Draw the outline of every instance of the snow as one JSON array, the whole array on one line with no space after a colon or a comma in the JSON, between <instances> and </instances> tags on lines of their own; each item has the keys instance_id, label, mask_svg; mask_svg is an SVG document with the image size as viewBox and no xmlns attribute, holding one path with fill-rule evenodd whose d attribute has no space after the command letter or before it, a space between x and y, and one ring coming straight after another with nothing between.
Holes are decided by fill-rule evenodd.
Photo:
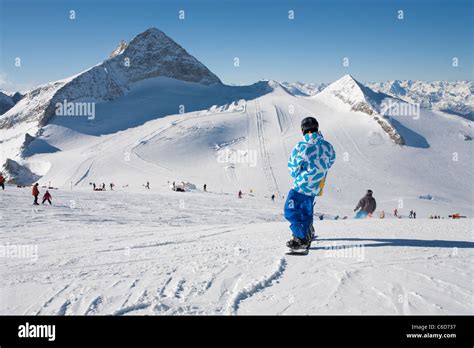
<instances>
[{"instance_id":1,"label":"snow","mask_svg":"<svg viewBox=\"0 0 474 348\"><path fill-rule=\"evenodd\" d=\"M424 108L444 111L452 114L459 115L474 121L474 96L473 98L474 85L474 81L415 81L405 80L403 81L395 80L390 81L367 84L370 88L405 100L411 103L418 103Z\"/></svg>"},{"instance_id":2,"label":"snow","mask_svg":"<svg viewBox=\"0 0 474 348\"><path fill-rule=\"evenodd\" d=\"M378 105L388 96L384 94L375 92L354 79L351 75L347 74L342 77L325 88L314 97L320 99L338 99L346 105L353 107L361 103L367 104L371 107L378 109Z\"/></svg>"},{"instance_id":3,"label":"snow","mask_svg":"<svg viewBox=\"0 0 474 348\"><path fill-rule=\"evenodd\" d=\"M139 34L120 50L114 53L112 57L74 76L40 86L27 93L17 104L0 116L0 129L12 128L16 130L19 123L35 124L29 131L31 136L36 136L41 127L49 123L55 116L55 103L85 101L92 103L110 101L114 100L126 94L137 83L158 77L175 79L205 85L221 85L219 78L210 71L199 61L187 53L184 49L158 29L151 28ZM12 152L7 152L5 158L0 158L2 165L8 157L14 159L21 147L14 143ZM16 134L24 135L23 130L17 130ZM0 103L4 100L1 94Z\"/></svg>"},{"instance_id":4,"label":"snow","mask_svg":"<svg viewBox=\"0 0 474 348\"><path fill-rule=\"evenodd\" d=\"M306 83L298 81L299 82L281 82L282 86L283 86L294 95L297 96L310 96L315 95L320 92L329 85L326 83Z\"/></svg>"},{"instance_id":5,"label":"snow","mask_svg":"<svg viewBox=\"0 0 474 348\"><path fill-rule=\"evenodd\" d=\"M474 81L425 81L403 80L392 80L383 82L369 82L364 85L374 91L386 94L406 101L410 103L417 103L426 109L437 110L464 117L473 121L474 109L474 96L473 98L474 85ZM329 84L325 83L281 82L294 96L313 96L318 94L326 88Z\"/></svg>"},{"instance_id":6,"label":"snow","mask_svg":"<svg viewBox=\"0 0 474 348\"><path fill-rule=\"evenodd\" d=\"M0 295L0 314L79 315L250 314L471 314L473 310L472 294L473 220L388 219L315 221L317 239L308 256L286 256L284 243L289 237L288 227L281 214L282 200L278 199L273 203L261 194L247 195L242 199L215 191L186 193L174 192L161 185L150 190L117 187L114 191L97 192L75 189L50 190L53 196L53 206L30 206L30 189L9 186L0 195L2 202L8 202L9 211L1 210L1 246L35 245L37 253L24 258L10 257L2 259Z\"/></svg>"},{"instance_id":7,"label":"snow","mask_svg":"<svg viewBox=\"0 0 474 348\"><path fill-rule=\"evenodd\" d=\"M472 314L472 219L454 220L427 220L430 214L448 215L456 212L473 217L470 143L456 135L460 132L470 132L470 122L456 116L423 110L419 118L394 117L398 122L424 138L430 147L396 146L369 115L340 108L327 100L291 96L283 89L275 86L268 94L198 111L161 117L130 128L123 122L122 131L108 132L106 126L117 127L116 123L103 122L104 126L85 132L86 120L67 125L55 121L45 127L41 138L61 151L33 155L24 162L39 167L44 174L39 183L52 185L53 206L32 207L30 189L8 187L0 196L2 204L0 237L4 244L38 246L38 260L12 258L3 259L0 312L5 314L114 315L163 314ZM286 167L288 153L300 137L298 126L301 118L308 114L317 114L323 134L335 147L338 158L330 172L323 197L317 200L316 215L324 214L325 220L315 222L318 239L307 257L286 256L284 244L290 237L288 225L282 218L283 197L291 186ZM387 219L351 220L353 206L368 187L374 190L379 212L384 209ZM193 192L172 192L168 187L173 180L191 182L199 189ZM90 182L117 184L114 191L92 192ZM391 213L402 200L401 219L393 219ZM418 220L407 219L408 210L417 210ZM337 216L349 216L348 220L326 220ZM453 163L452 152L457 152L460 160ZM243 189L244 199L237 199L238 189ZM209 194L199 190L207 182ZM275 204L269 198L272 193L278 194ZM123 96L132 102L135 94ZM148 180L152 189L142 187Z\"/></svg>"},{"instance_id":8,"label":"snow","mask_svg":"<svg viewBox=\"0 0 474 348\"><path fill-rule=\"evenodd\" d=\"M54 187L69 188L72 182L77 187L88 188L90 182L112 182L137 188L148 181L158 183L189 181L200 187L205 183L227 193L253 190L262 194L284 196L292 184L287 171L287 159L292 148L301 137L299 127L300 120L307 115L315 115L318 119L322 133L334 145L338 158L328 177L325 192L320 204L333 215L350 215L354 203L370 187L379 203L379 211L391 212L402 203L402 214L415 208L421 215L461 213L472 217L472 173L471 142L464 139L461 134L472 135L472 122L453 115L421 109L419 117L393 116L391 122L405 138L406 146L397 146L371 115L342 108L340 99L323 98L319 95L305 98L292 96L282 87L258 84L246 87L206 86L187 82L158 78L137 85L126 95L113 101L97 105L97 119L58 117L45 127L38 139L47 142L51 148L23 159L25 167L34 162L36 168L41 168L42 182L52 182ZM198 110L181 114L165 115L174 109L181 100L187 100L187 108ZM157 91L164 95L156 103L146 102ZM436 198L429 201L418 198L428 194Z\"/></svg>"},{"instance_id":9,"label":"snow","mask_svg":"<svg viewBox=\"0 0 474 348\"><path fill-rule=\"evenodd\" d=\"M329 85L279 82L267 79L248 86L227 86L185 50L154 27L116 48L111 58L75 76L38 87L28 93L0 118L0 163L7 178L23 185L38 180L44 194L46 184L52 187L53 206L32 207L30 188L10 187L0 193L0 251L22 245L38 248L37 258L1 257L0 314L115 314L470 314L473 310L472 264L474 199L472 160L473 120L440 110L445 102L468 108L472 100L472 83L424 83L398 81L386 86L365 86L348 74ZM324 195L316 200L315 217L324 214L325 220L315 222L318 239L307 257L285 256L285 242L291 235L282 215L283 200L292 184L287 168L289 153L301 138L300 121L306 116L316 116L325 139L334 145L337 158L327 177ZM94 118L54 116L54 103L65 100L95 103ZM382 103L386 101L408 105L441 89L439 102L424 105L413 115L396 114L382 115ZM368 188L373 190L377 203L376 217L384 210L386 219L352 220L354 206ZM427 220L428 215L447 216L455 212L469 217L461 220ZM115 183L114 191L93 192L90 184ZM171 192L172 181L189 183L189 192ZM417 220L406 219L411 209L417 211ZM125 70L122 59L129 58L133 65ZM403 219L394 219L392 213L396 207ZM236 198L238 190L243 190L243 199ZM209 192L201 192L205 183Z\"/></svg>"}]
</instances>

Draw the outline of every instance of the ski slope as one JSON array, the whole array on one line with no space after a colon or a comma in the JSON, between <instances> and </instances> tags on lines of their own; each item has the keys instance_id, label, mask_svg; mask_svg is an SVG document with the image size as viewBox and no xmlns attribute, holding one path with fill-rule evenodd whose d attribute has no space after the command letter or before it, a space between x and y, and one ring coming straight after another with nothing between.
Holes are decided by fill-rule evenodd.
<instances>
[{"instance_id":1,"label":"ski slope","mask_svg":"<svg viewBox=\"0 0 474 348\"><path fill-rule=\"evenodd\" d=\"M309 114L318 117L322 134L335 146L337 159L328 176L325 192L318 205L332 215L349 216L358 199L370 188L378 201L378 211L392 212L395 207L405 216L413 208L424 218L432 214L448 215L457 212L469 216L473 216L473 198L472 143L463 136L472 134L472 122L456 116L421 109L420 117L392 117L391 121L406 141L406 146L396 145L373 118L365 113L352 111L349 106L330 96L295 97L275 81L262 82L249 87L205 86L159 78L146 84L149 95L165 90L170 85L171 94L164 94L162 103L153 103L141 84L124 97L97 106L98 113L95 120L58 117L44 127L42 135L30 144L37 151L25 159L26 164L42 177L41 182L57 187L90 189L91 182L122 185L139 188L148 181L157 186L173 182L189 181L201 187L204 183L221 192L234 194L239 190L283 197L292 185L287 170L287 160L293 147L301 138L299 127L301 119ZM201 110L166 116L169 108L178 107L181 98L172 99L173 91L179 89L181 96L186 95L193 108L209 106ZM220 100L219 104L211 104L216 99Z\"/></svg>"},{"instance_id":2,"label":"ski slope","mask_svg":"<svg viewBox=\"0 0 474 348\"><path fill-rule=\"evenodd\" d=\"M270 80L257 92L250 88L248 97L194 112L158 117L128 128L125 123L119 123L121 131L98 131L117 115L119 122L125 122L127 112L135 109L115 106L136 102L133 92L109 104L102 104L96 123L54 121L44 127L43 135L31 143L34 152L25 159L30 168L43 175L39 183L52 185L53 206L32 207L30 188L8 187L1 195L0 237L3 246L37 246L37 258L3 257L0 314L73 315L210 314L473 314L472 294L473 220L428 220L427 216L434 213L445 216L454 212L472 216L472 162L470 144L460 136L469 131L470 121L441 113L423 111L419 120L395 119L412 132L405 135L408 145L402 147L394 144L373 119L327 97L295 97ZM307 257L286 256L284 244L291 236L282 215L283 197L291 186L286 164L289 153L300 136L299 119L308 114L317 115L323 134L334 145L338 157L329 174L325 194L316 202L315 215L325 214L325 221L314 221L318 238ZM352 208L368 187L374 190L379 212L385 210L387 219L352 220ZM199 189L184 193L170 191L171 181L190 181ZM93 192L91 182L116 183L115 191ZM417 209L418 220L406 219L409 209ZM393 219L390 212L397 206L404 219ZM428 143L428 147L415 143L420 136ZM244 199L237 199L238 189L243 189ZM350 217L346 220L332 220L336 215ZM451 161L455 150L461 160ZM278 196L273 204L269 198L272 193ZM201 192L205 182L210 192ZM143 188L148 180L151 190Z\"/></svg>"},{"instance_id":3,"label":"ski slope","mask_svg":"<svg viewBox=\"0 0 474 348\"><path fill-rule=\"evenodd\" d=\"M31 207L30 189L7 186L7 191L0 192L1 202L8 202L8 210L2 210L0 236L1 244L37 246L37 251L24 258L10 257L2 259L0 294L0 314L60 315L99 315L224 314L229 315L254 314L473 314L472 262L474 242L472 236L473 220L388 219L315 221L317 237L308 256L286 256L284 242L291 236L280 212L284 201L277 198L274 203L259 194L238 199L236 195L217 192L160 192L161 186L147 189L117 188L113 191L99 192L79 190L52 190L53 206Z\"/></svg>"},{"instance_id":4,"label":"ski slope","mask_svg":"<svg viewBox=\"0 0 474 348\"><path fill-rule=\"evenodd\" d=\"M247 86L225 86L216 75L160 30L151 27L128 42L122 42L108 59L76 75L34 88L0 116L0 169L9 181L28 185L24 188L9 185L0 194L0 314L74 315L203 314L473 314L473 159L472 155L473 123L470 118L422 108L416 117L402 116L381 117L382 101L401 102L397 93L381 85L376 89L393 95L375 92L347 74L331 84L280 83L269 79ZM336 160L327 177L324 194L315 201L315 225L318 238L307 257L285 256L285 243L290 237L288 225L283 218L282 205L292 184L287 168L288 156L301 137L300 122L305 116L317 117L322 134L335 148ZM466 82L438 95L447 99L432 109L467 112L473 101ZM354 206L369 188L378 202L374 218L384 211L386 219L352 220ZM29 184L38 179L43 194L46 186L52 186L53 206L33 206ZM69 116L57 112L57 102L93 105L94 113ZM440 85L420 85L410 92L410 101L426 100ZM25 245L37 251L32 257L17 257L9 252ZM198 189L183 193L171 191L172 182L193 184ZM455 212L470 218L459 220L428 220L431 214L446 216ZM115 191L94 192L91 184L115 183ZM417 220L406 219L412 208L417 212ZM396 207L403 218L394 220L392 213ZM242 190L244 199L237 199L237 191ZM205 183L209 192L200 190Z\"/></svg>"}]
</instances>

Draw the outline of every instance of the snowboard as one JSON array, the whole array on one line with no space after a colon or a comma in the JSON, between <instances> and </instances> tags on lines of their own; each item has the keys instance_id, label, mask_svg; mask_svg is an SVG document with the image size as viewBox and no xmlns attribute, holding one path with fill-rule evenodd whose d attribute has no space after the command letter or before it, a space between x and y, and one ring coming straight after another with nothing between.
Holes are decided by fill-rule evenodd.
<instances>
[{"instance_id":1,"label":"snowboard","mask_svg":"<svg viewBox=\"0 0 474 348\"><path fill-rule=\"evenodd\" d=\"M290 249L285 253L286 255L299 256L304 256L309 254L309 249L307 248L303 249Z\"/></svg>"}]
</instances>

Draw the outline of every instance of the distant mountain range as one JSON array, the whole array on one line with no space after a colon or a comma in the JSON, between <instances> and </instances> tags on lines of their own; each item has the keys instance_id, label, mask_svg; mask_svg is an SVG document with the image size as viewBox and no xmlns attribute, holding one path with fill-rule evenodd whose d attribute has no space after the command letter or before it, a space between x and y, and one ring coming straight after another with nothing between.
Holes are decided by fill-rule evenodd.
<instances>
[{"instance_id":1,"label":"distant mountain range","mask_svg":"<svg viewBox=\"0 0 474 348\"><path fill-rule=\"evenodd\" d=\"M366 83L365 86L370 88L374 91L383 93L403 100L409 103L418 103L422 108L426 109L437 110L461 116L474 121L474 81L433 81L429 82L409 80L390 80L392 81ZM324 83L282 82L282 85L286 87L292 94L302 96L312 96L318 94L330 84Z\"/></svg>"}]
</instances>

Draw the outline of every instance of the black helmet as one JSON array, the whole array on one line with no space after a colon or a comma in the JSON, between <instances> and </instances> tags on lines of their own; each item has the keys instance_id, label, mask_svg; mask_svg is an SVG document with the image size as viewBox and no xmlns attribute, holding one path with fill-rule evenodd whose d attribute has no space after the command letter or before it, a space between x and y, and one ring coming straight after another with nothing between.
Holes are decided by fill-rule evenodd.
<instances>
[{"instance_id":1,"label":"black helmet","mask_svg":"<svg viewBox=\"0 0 474 348\"><path fill-rule=\"evenodd\" d=\"M305 134L311 132L311 133L316 132L318 132L319 125L317 120L313 117L307 117L303 119L301 123L301 129L304 135Z\"/></svg>"}]
</instances>

